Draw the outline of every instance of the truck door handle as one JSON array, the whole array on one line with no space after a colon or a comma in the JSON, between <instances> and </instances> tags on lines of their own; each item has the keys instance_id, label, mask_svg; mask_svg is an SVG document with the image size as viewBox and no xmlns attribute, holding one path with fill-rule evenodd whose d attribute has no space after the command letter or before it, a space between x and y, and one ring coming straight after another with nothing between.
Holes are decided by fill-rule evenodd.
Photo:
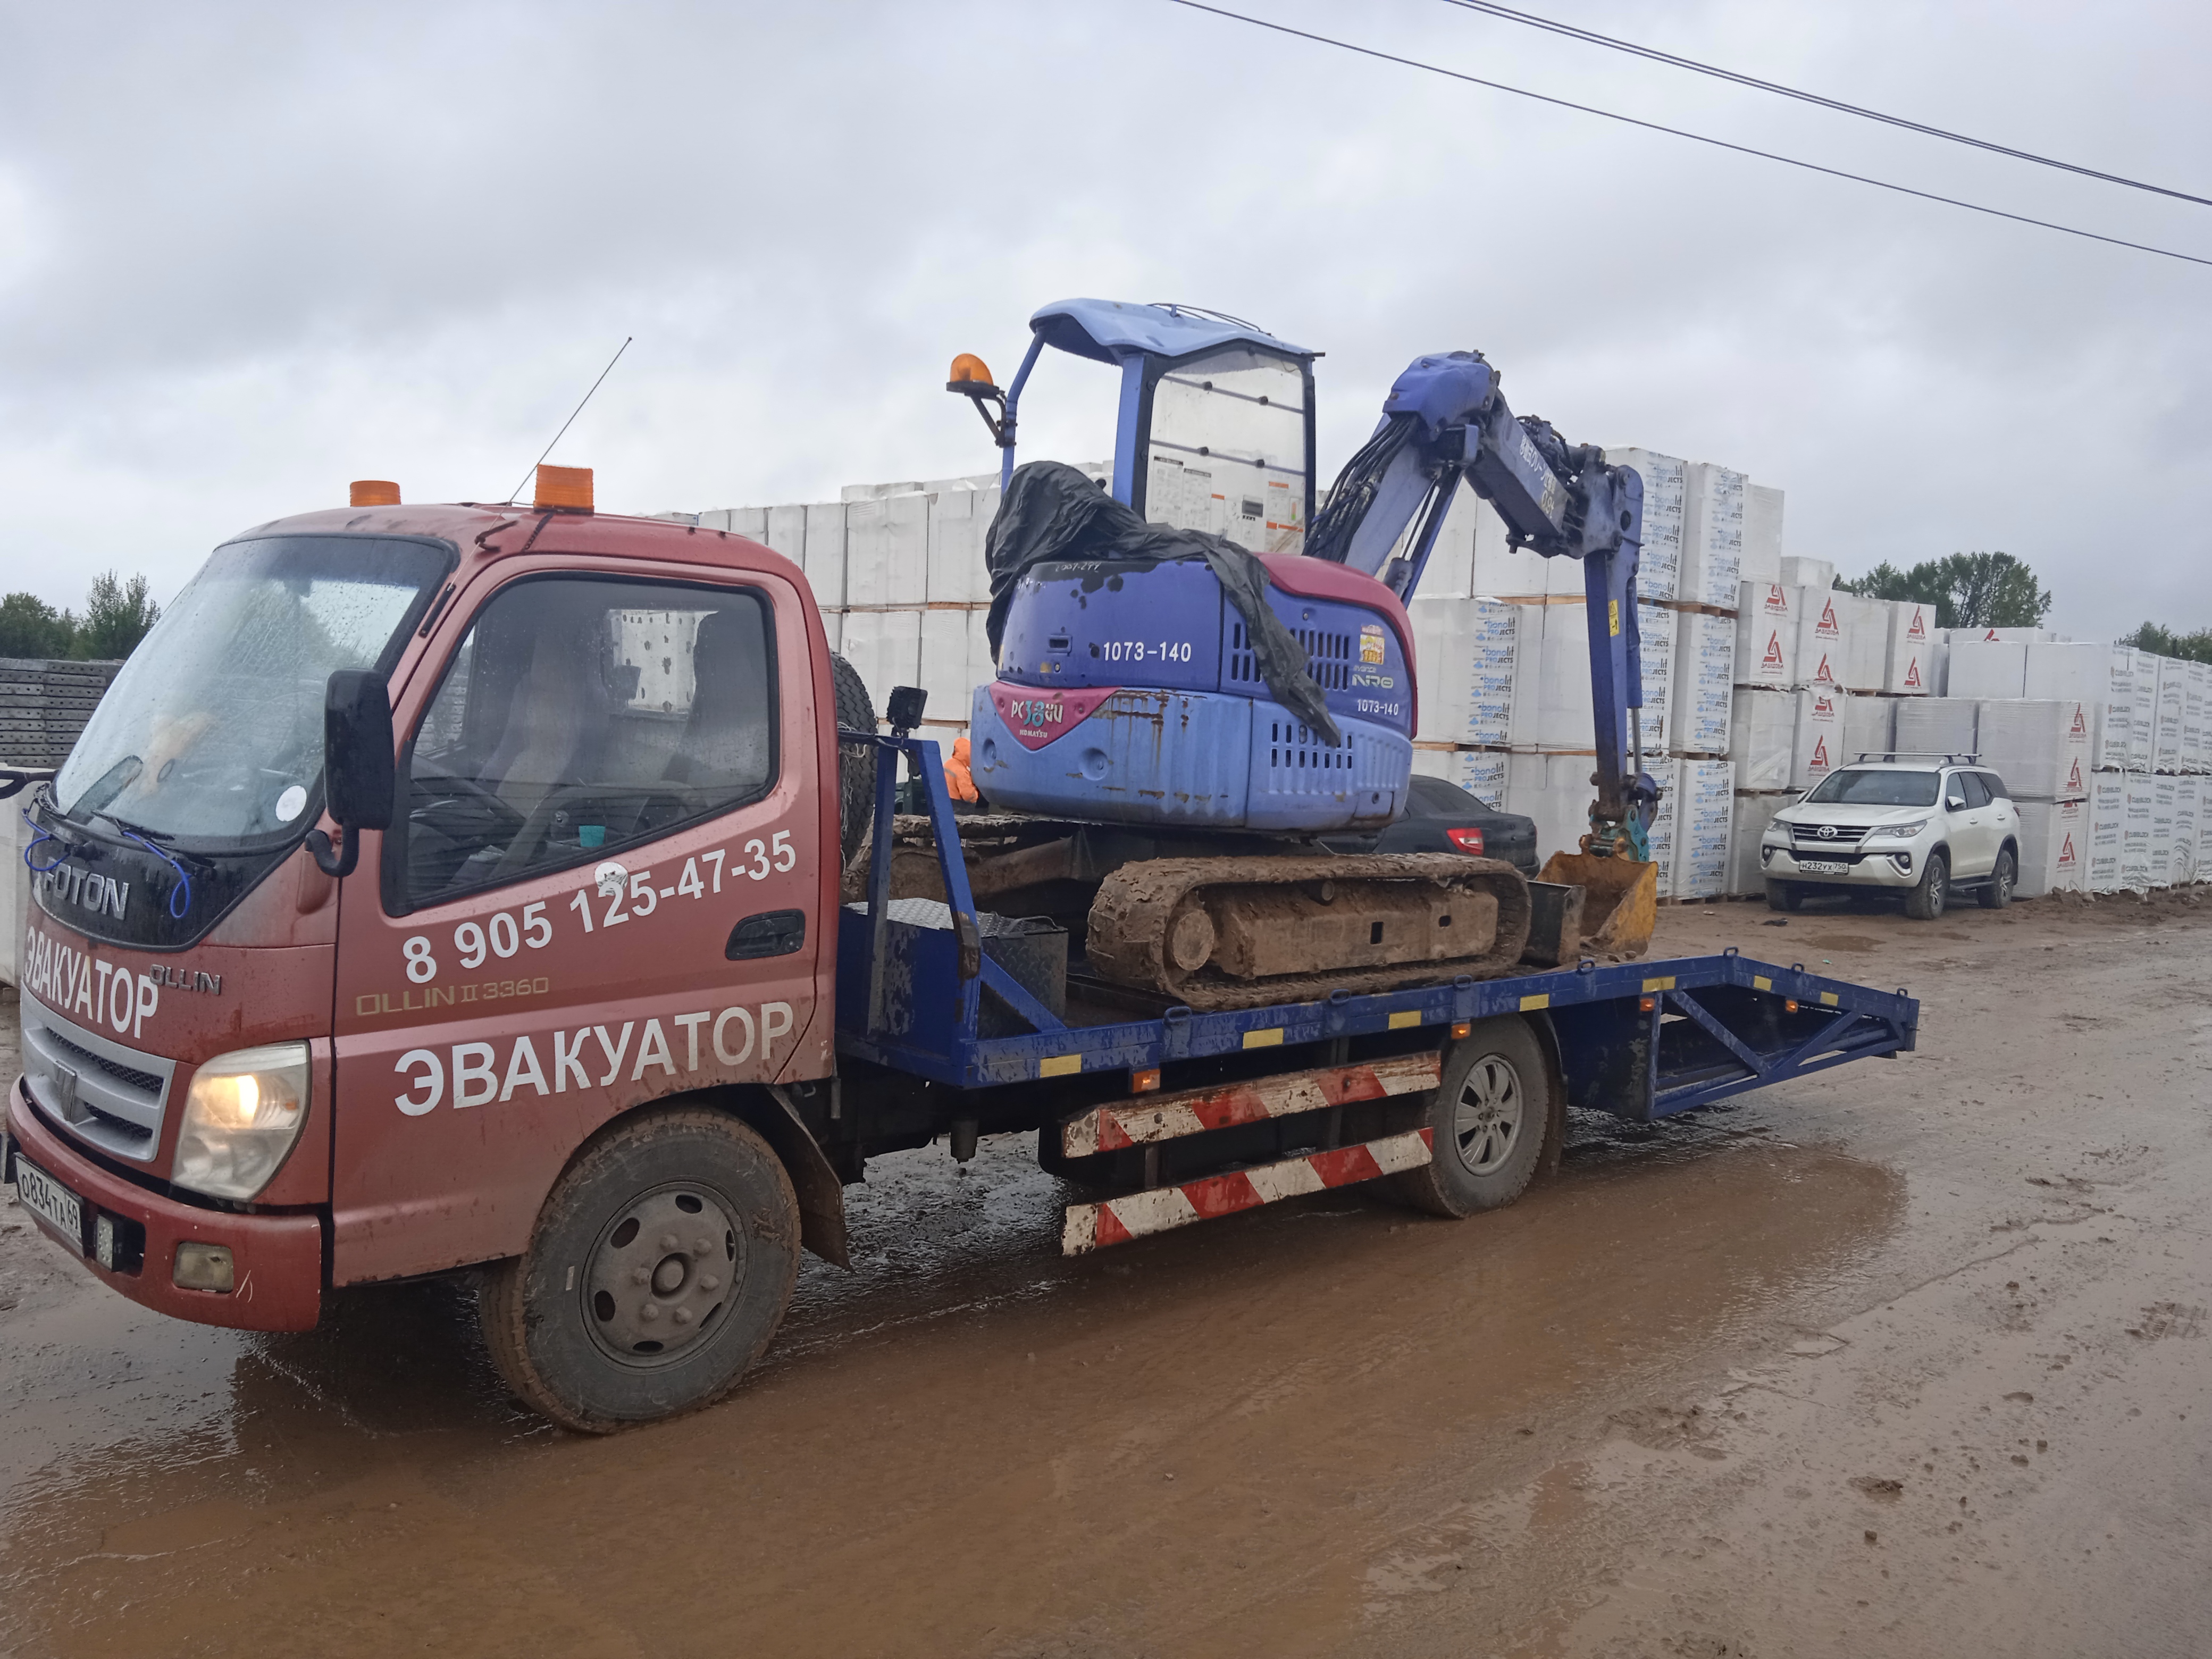
<instances>
[{"instance_id":1,"label":"truck door handle","mask_svg":"<svg viewBox=\"0 0 2212 1659\"><path fill-rule=\"evenodd\" d=\"M805 933L805 915L801 909L787 909L757 914L739 921L733 928L726 948L726 958L733 961L769 957L794 953L803 947Z\"/></svg>"}]
</instances>

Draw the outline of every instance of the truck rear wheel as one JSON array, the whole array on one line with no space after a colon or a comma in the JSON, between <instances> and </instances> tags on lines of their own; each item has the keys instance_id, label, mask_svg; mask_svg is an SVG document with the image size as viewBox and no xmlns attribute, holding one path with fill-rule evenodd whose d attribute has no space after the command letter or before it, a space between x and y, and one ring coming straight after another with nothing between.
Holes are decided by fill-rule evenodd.
<instances>
[{"instance_id":1,"label":"truck rear wheel","mask_svg":"<svg viewBox=\"0 0 2212 1659\"><path fill-rule=\"evenodd\" d=\"M1413 1207L1440 1217L1462 1218L1511 1203L1526 1189L1541 1159L1553 1115L1551 1073L1540 1040L1524 1020L1509 1016L1480 1022L1448 1054L1425 1119L1433 1133L1431 1162L1394 1177L1397 1194Z\"/></svg>"},{"instance_id":2,"label":"truck rear wheel","mask_svg":"<svg viewBox=\"0 0 2212 1659\"><path fill-rule=\"evenodd\" d=\"M530 1407L570 1430L602 1434L707 1405L730 1390L769 1343L789 1303L798 1269L800 1223L793 1187L773 1151L749 1126L718 1112L682 1108L623 1122L587 1148L556 1183L539 1214L525 1255L488 1268L479 1294L479 1319L491 1357L511 1389Z\"/></svg>"}]
</instances>

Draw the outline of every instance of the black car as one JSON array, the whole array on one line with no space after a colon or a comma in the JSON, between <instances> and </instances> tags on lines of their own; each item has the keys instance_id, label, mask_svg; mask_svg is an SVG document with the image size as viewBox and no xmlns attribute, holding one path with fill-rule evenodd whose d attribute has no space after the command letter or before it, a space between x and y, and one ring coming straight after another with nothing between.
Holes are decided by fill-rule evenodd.
<instances>
[{"instance_id":1,"label":"black car","mask_svg":"<svg viewBox=\"0 0 2212 1659\"><path fill-rule=\"evenodd\" d=\"M1467 790L1442 779L1417 774L1412 778L1406 815L1379 831L1323 836L1325 845L1341 853L1412 853L1454 852L1506 860L1533 879L1538 870L1535 825L1531 818L1492 809Z\"/></svg>"}]
</instances>

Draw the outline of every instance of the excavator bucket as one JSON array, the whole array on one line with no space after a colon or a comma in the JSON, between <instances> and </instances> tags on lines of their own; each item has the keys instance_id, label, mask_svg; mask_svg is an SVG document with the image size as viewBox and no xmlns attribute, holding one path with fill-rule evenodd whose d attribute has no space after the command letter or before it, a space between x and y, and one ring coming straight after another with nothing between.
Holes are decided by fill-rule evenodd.
<instances>
[{"instance_id":1,"label":"excavator bucket","mask_svg":"<svg viewBox=\"0 0 2212 1659\"><path fill-rule=\"evenodd\" d=\"M1648 949L1656 921L1657 865L1580 852L1554 854L1547 860L1539 878L1543 882L1577 885L1584 890L1582 946L1585 954L1638 957Z\"/></svg>"}]
</instances>

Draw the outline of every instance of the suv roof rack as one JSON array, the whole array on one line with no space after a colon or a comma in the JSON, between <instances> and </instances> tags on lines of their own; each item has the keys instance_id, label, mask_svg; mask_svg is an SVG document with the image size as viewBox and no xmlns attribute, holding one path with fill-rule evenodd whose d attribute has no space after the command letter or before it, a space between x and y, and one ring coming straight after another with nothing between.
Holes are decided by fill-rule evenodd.
<instances>
[{"instance_id":1,"label":"suv roof rack","mask_svg":"<svg viewBox=\"0 0 2212 1659\"><path fill-rule=\"evenodd\" d=\"M1861 763L1869 761L1892 762L1913 759L1937 759L1947 764L1961 764L1978 765L1981 763L1978 752L1957 753L1930 751L1862 751L1854 763Z\"/></svg>"}]
</instances>

